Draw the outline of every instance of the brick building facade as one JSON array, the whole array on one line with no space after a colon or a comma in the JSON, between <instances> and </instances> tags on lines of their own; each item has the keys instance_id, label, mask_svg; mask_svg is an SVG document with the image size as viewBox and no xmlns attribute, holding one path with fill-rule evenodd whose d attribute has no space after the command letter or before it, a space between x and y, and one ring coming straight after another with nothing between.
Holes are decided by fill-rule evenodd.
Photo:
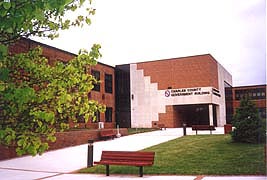
<instances>
[{"instance_id":1,"label":"brick building facade","mask_svg":"<svg viewBox=\"0 0 267 180\"><path fill-rule=\"evenodd\" d=\"M93 122L89 119L88 123L80 122L78 124L79 127L98 128L99 124L98 122L103 122L105 128L111 128L115 127L115 72L114 67L105 64L99 63L95 66L92 66L91 69L92 74L99 80L102 82L98 85L96 85L94 89L88 94L89 98L96 100L100 103L106 105L107 109L106 113L97 113L97 121ZM15 54L29 51L29 50L39 46L43 48L42 55L49 60L49 64L53 64L53 62L58 61L66 62L72 59L78 55L56 48L28 39L23 38L14 44L9 47L9 54ZM76 126L70 121L70 127Z\"/></svg>"},{"instance_id":2,"label":"brick building facade","mask_svg":"<svg viewBox=\"0 0 267 180\"><path fill-rule=\"evenodd\" d=\"M235 113L237 108L240 106L240 102L242 98L247 97L254 103L257 108L259 112L260 117L266 119L266 85L256 85L252 86L247 86L233 87L232 90L232 98L233 114Z\"/></svg>"},{"instance_id":3,"label":"brick building facade","mask_svg":"<svg viewBox=\"0 0 267 180\"><path fill-rule=\"evenodd\" d=\"M86 123L80 121L77 126L97 129L104 124L104 128L115 128L117 123L122 127L145 128L156 127L160 124L164 124L167 127L174 128L181 127L184 122L189 126L193 124L212 124L216 126L223 126L224 124L231 123L233 115L239 106L242 97L247 96L252 100L258 109L261 117L266 119L266 85L261 85L237 87L232 87L232 76L209 54L203 55L154 61L120 65L114 67L100 63L91 67L91 74L101 81L100 85L95 85L94 89L88 94L88 98L96 100L100 103L106 105L107 109L106 113L98 113L96 122L89 121ZM47 58L51 64L56 61L67 62L78 55L28 39L22 39L9 47L9 52L13 54L25 52L37 46L41 46L43 50L43 56ZM51 149L55 149L87 143L88 137L95 139L99 139L99 130L85 130L83 131L74 131L61 133L57 133L57 142L50 144ZM13 157L16 157L15 147L8 147L0 146L0 160ZM120 133L127 134L127 130L125 129ZM72 127L77 125L70 122L70 126Z\"/></svg>"},{"instance_id":4,"label":"brick building facade","mask_svg":"<svg viewBox=\"0 0 267 180\"><path fill-rule=\"evenodd\" d=\"M222 126L226 123L225 88L232 85L232 76L209 54L196 56L161 60L118 66L115 69L120 69L119 73L125 72L124 78L118 78L118 83L126 84L124 89L118 89L116 96L120 96L120 94L130 89L130 96L122 96L124 101L128 103L128 108L124 108L123 114L124 118L119 120L122 126L131 124L131 127L155 127L159 124L163 124L167 127L181 127L185 122L189 127L193 124L208 124L218 126ZM117 108L123 108L118 105ZM127 114L128 109L128 118Z\"/></svg>"},{"instance_id":5,"label":"brick building facade","mask_svg":"<svg viewBox=\"0 0 267 180\"><path fill-rule=\"evenodd\" d=\"M117 123L122 127L157 127L158 124L163 124L167 127L181 127L185 122L189 127L193 124L209 124L217 126L221 126L231 122L235 109L239 106L241 94L248 93L259 109L261 116L266 118L266 85L236 87L232 87L232 76L209 54L194 56L169 59L127 64L114 67L100 63L91 67L91 74L101 81L88 95L89 98L96 100L101 104L105 104L107 108L107 112L97 114L97 121L93 123L90 119L88 123L80 122L77 125L81 127L98 128L100 124L97 122L102 122L105 128L114 128ZM9 53L16 53L25 52L37 46L43 47L43 54L52 65L55 60L66 62L75 57L77 55L28 39L22 39L15 44L9 47ZM70 122L71 127L75 125Z\"/></svg>"}]
</instances>

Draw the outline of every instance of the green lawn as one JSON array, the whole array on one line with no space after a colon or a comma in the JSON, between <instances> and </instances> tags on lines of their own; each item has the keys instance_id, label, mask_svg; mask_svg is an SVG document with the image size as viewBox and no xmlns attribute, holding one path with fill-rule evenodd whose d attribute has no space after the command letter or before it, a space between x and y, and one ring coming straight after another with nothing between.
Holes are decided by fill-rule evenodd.
<instances>
[{"instance_id":1,"label":"green lawn","mask_svg":"<svg viewBox=\"0 0 267 180\"><path fill-rule=\"evenodd\" d=\"M147 151L156 151L155 164L151 167L144 167L144 174L161 174L194 175L240 175L238 174L247 175L261 175L266 174L266 165L264 161L264 144L250 144L232 143L230 135L200 135L196 136L185 136L144 150ZM138 168L129 166L110 166L110 174L138 174ZM90 168L84 169L79 172L83 173L96 173L105 174L105 166L100 165Z\"/></svg>"},{"instance_id":2,"label":"green lawn","mask_svg":"<svg viewBox=\"0 0 267 180\"><path fill-rule=\"evenodd\" d=\"M136 134L141 133L155 131L160 129L154 128L128 128L128 135Z\"/></svg>"}]
</instances>

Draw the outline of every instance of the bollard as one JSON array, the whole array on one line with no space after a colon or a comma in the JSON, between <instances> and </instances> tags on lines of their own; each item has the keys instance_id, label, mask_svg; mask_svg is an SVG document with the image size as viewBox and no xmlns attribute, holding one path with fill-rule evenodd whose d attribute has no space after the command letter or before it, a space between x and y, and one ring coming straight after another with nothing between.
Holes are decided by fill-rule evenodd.
<instances>
[{"instance_id":1,"label":"bollard","mask_svg":"<svg viewBox=\"0 0 267 180\"><path fill-rule=\"evenodd\" d=\"M87 167L92 167L93 165L93 142L95 141L91 140L88 140L88 147L87 162Z\"/></svg>"},{"instance_id":2,"label":"bollard","mask_svg":"<svg viewBox=\"0 0 267 180\"><path fill-rule=\"evenodd\" d=\"M183 123L183 135L186 136L186 125L187 127L186 123Z\"/></svg>"},{"instance_id":3,"label":"bollard","mask_svg":"<svg viewBox=\"0 0 267 180\"><path fill-rule=\"evenodd\" d=\"M121 137L121 135L119 131L119 125L117 125L117 132L116 136L117 138Z\"/></svg>"}]
</instances>

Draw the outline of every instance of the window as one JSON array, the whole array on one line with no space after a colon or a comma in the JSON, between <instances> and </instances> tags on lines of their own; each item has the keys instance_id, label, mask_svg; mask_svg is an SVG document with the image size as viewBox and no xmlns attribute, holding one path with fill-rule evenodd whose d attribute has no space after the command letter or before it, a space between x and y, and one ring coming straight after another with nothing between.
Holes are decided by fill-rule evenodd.
<instances>
[{"instance_id":1,"label":"window","mask_svg":"<svg viewBox=\"0 0 267 180\"><path fill-rule=\"evenodd\" d=\"M98 82L100 79L100 72L96 70L92 70L91 73L95 78ZM100 91L100 83L96 83L98 84L94 84L94 86L93 90L96 91Z\"/></svg>"},{"instance_id":2,"label":"window","mask_svg":"<svg viewBox=\"0 0 267 180\"><path fill-rule=\"evenodd\" d=\"M266 109L264 108L258 108L258 111L261 118L265 119L266 117Z\"/></svg>"},{"instance_id":3,"label":"window","mask_svg":"<svg viewBox=\"0 0 267 180\"><path fill-rule=\"evenodd\" d=\"M100 112L98 111L96 112L95 113L95 118L96 118L94 122L94 120L93 117L91 121L92 123L96 123L100 122Z\"/></svg>"},{"instance_id":4,"label":"window","mask_svg":"<svg viewBox=\"0 0 267 180\"><path fill-rule=\"evenodd\" d=\"M113 111L112 107L107 107L105 113L105 122L112 122L112 111Z\"/></svg>"},{"instance_id":5,"label":"window","mask_svg":"<svg viewBox=\"0 0 267 180\"><path fill-rule=\"evenodd\" d=\"M76 118L78 123L85 123L85 119L83 115L80 115L76 114Z\"/></svg>"},{"instance_id":6,"label":"window","mask_svg":"<svg viewBox=\"0 0 267 180\"><path fill-rule=\"evenodd\" d=\"M112 81L112 75L110 74L105 74L105 92L108 93L112 93L113 86L111 85L113 84Z\"/></svg>"},{"instance_id":7,"label":"window","mask_svg":"<svg viewBox=\"0 0 267 180\"><path fill-rule=\"evenodd\" d=\"M266 94L265 96L266 89L265 88L261 88L259 89L258 90L258 95L259 99L266 99Z\"/></svg>"},{"instance_id":8,"label":"window","mask_svg":"<svg viewBox=\"0 0 267 180\"><path fill-rule=\"evenodd\" d=\"M264 99L266 98L265 94L265 90L264 88L261 88L257 89L250 89L236 90L235 93L236 94L235 99L237 100L241 100L242 98L249 97L251 100Z\"/></svg>"},{"instance_id":9,"label":"window","mask_svg":"<svg viewBox=\"0 0 267 180\"><path fill-rule=\"evenodd\" d=\"M230 85L226 82L224 82L224 84L225 90L224 88L225 94L225 98L226 114L226 121L227 123L231 123L232 122L233 112L233 105L232 101L233 99L233 95L232 86ZM239 98L239 96L240 95L236 94L236 98ZM213 111L216 112L216 109ZM215 105L214 108L216 108Z\"/></svg>"},{"instance_id":10,"label":"window","mask_svg":"<svg viewBox=\"0 0 267 180\"><path fill-rule=\"evenodd\" d=\"M237 91L235 93L235 98L236 100L240 100L241 98L240 97L240 93L241 92Z\"/></svg>"},{"instance_id":11,"label":"window","mask_svg":"<svg viewBox=\"0 0 267 180\"><path fill-rule=\"evenodd\" d=\"M233 98L232 87L225 87L225 100L230 101L232 101ZM214 93L217 93L219 96L219 92L214 91L216 92Z\"/></svg>"}]
</instances>

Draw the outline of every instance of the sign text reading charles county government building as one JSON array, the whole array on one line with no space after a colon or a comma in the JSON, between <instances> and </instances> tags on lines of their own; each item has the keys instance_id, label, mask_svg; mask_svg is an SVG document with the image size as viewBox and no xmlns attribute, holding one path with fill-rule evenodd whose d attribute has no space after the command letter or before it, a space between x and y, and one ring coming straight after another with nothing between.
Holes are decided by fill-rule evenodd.
<instances>
[{"instance_id":1,"label":"sign text reading charles county government building","mask_svg":"<svg viewBox=\"0 0 267 180\"><path fill-rule=\"evenodd\" d=\"M168 89L165 91L165 95L166 97L175 96L185 96L202 95L208 95L212 93L209 90L201 88L183 88L181 89Z\"/></svg>"}]
</instances>

